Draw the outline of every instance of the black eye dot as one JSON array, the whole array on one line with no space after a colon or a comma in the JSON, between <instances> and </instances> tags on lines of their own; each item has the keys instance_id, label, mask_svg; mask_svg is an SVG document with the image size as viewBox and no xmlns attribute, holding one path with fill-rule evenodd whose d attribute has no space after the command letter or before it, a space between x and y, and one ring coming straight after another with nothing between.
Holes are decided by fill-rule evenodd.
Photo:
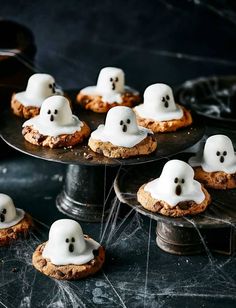
<instances>
[{"instance_id":1,"label":"black eye dot","mask_svg":"<svg viewBox=\"0 0 236 308\"><path fill-rule=\"evenodd\" d=\"M56 87L55 81L53 84L53 87Z\"/></svg>"},{"instance_id":2,"label":"black eye dot","mask_svg":"<svg viewBox=\"0 0 236 308\"><path fill-rule=\"evenodd\" d=\"M169 100L170 99L169 95L166 95L166 99Z\"/></svg>"},{"instance_id":3,"label":"black eye dot","mask_svg":"<svg viewBox=\"0 0 236 308\"><path fill-rule=\"evenodd\" d=\"M69 241L69 239L67 237L65 241L66 241L67 244Z\"/></svg>"},{"instance_id":4,"label":"black eye dot","mask_svg":"<svg viewBox=\"0 0 236 308\"><path fill-rule=\"evenodd\" d=\"M75 242L75 238L73 236L71 239L72 242Z\"/></svg>"},{"instance_id":5,"label":"black eye dot","mask_svg":"<svg viewBox=\"0 0 236 308\"><path fill-rule=\"evenodd\" d=\"M217 156L220 156L220 152L218 150L216 153Z\"/></svg>"},{"instance_id":6,"label":"black eye dot","mask_svg":"<svg viewBox=\"0 0 236 308\"><path fill-rule=\"evenodd\" d=\"M47 114L51 114L51 110L48 110Z\"/></svg>"},{"instance_id":7,"label":"black eye dot","mask_svg":"<svg viewBox=\"0 0 236 308\"><path fill-rule=\"evenodd\" d=\"M165 102L165 97L162 97L162 102Z\"/></svg>"},{"instance_id":8,"label":"black eye dot","mask_svg":"<svg viewBox=\"0 0 236 308\"><path fill-rule=\"evenodd\" d=\"M121 119L120 124L120 125L124 125L122 124L124 123Z\"/></svg>"},{"instance_id":9,"label":"black eye dot","mask_svg":"<svg viewBox=\"0 0 236 308\"><path fill-rule=\"evenodd\" d=\"M113 82L113 78L110 78L110 82Z\"/></svg>"},{"instance_id":10,"label":"black eye dot","mask_svg":"<svg viewBox=\"0 0 236 308\"><path fill-rule=\"evenodd\" d=\"M223 154L225 157L227 155L227 151L224 151Z\"/></svg>"},{"instance_id":11,"label":"black eye dot","mask_svg":"<svg viewBox=\"0 0 236 308\"><path fill-rule=\"evenodd\" d=\"M54 111L54 114L57 114L58 112L58 110L56 108Z\"/></svg>"},{"instance_id":12,"label":"black eye dot","mask_svg":"<svg viewBox=\"0 0 236 308\"><path fill-rule=\"evenodd\" d=\"M178 183L178 179L177 176L174 180L175 183Z\"/></svg>"},{"instance_id":13,"label":"black eye dot","mask_svg":"<svg viewBox=\"0 0 236 308\"><path fill-rule=\"evenodd\" d=\"M49 84L49 88L52 88L54 86L51 84Z\"/></svg>"},{"instance_id":14,"label":"black eye dot","mask_svg":"<svg viewBox=\"0 0 236 308\"><path fill-rule=\"evenodd\" d=\"M131 120L129 119L128 118L126 122L129 124L131 123Z\"/></svg>"},{"instance_id":15,"label":"black eye dot","mask_svg":"<svg viewBox=\"0 0 236 308\"><path fill-rule=\"evenodd\" d=\"M119 79L118 78L117 76L115 80L117 83Z\"/></svg>"},{"instance_id":16,"label":"black eye dot","mask_svg":"<svg viewBox=\"0 0 236 308\"><path fill-rule=\"evenodd\" d=\"M185 179L181 179L183 180L180 182L185 183Z\"/></svg>"},{"instance_id":17,"label":"black eye dot","mask_svg":"<svg viewBox=\"0 0 236 308\"><path fill-rule=\"evenodd\" d=\"M8 211L4 208L2 211L3 214L6 214L7 212Z\"/></svg>"}]
</instances>

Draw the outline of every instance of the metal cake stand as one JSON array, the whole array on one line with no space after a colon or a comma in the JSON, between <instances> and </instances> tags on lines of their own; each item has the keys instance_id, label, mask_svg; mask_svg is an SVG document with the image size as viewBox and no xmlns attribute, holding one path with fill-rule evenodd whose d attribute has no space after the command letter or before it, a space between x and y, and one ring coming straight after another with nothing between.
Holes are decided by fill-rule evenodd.
<instances>
[{"instance_id":1,"label":"metal cake stand","mask_svg":"<svg viewBox=\"0 0 236 308\"><path fill-rule=\"evenodd\" d=\"M204 134L205 127L202 122L195 116L193 125L187 128L178 131L174 133L160 134L157 135L158 147L156 151L150 155L126 159L110 159L91 151L87 145L87 141L72 148L51 149L44 147L35 146L25 141L21 133L23 120L13 115L9 107L7 107L1 112L0 119L0 130L2 139L10 146L19 151L37 158L55 162L67 164L68 166L63 190L57 197L56 204L59 210L67 215L80 220L92 222L101 221L102 216L109 212L109 200L111 188L113 184L115 177L121 166L126 166L144 164L158 160L175 154L191 146L201 139ZM96 129L99 124L104 123L105 115L83 110L76 106L75 101L76 91L66 91L73 103L73 113L78 115L80 119L86 121L92 130ZM107 205L108 206L104 206L105 199Z\"/></svg>"}]
</instances>

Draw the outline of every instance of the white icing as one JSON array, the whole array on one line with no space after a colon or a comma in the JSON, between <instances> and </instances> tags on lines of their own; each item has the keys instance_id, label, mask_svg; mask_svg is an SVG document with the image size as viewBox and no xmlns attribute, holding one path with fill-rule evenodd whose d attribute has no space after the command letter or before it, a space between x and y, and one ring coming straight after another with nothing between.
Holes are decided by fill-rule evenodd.
<instances>
[{"instance_id":1,"label":"white icing","mask_svg":"<svg viewBox=\"0 0 236 308\"><path fill-rule=\"evenodd\" d=\"M149 86L144 93L144 103L139 105L134 108L137 113L140 117L145 118L151 119L157 121L167 121L177 119L181 119L183 116L183 109L178 106L175 103L172 90L169 86L165 84L158 83Z\"/></svg>"},{"instance_id":2,"label":"white icing","mask_svg":"<svg viewBox=\"0 0 236 308\"><path fill-rule=\"evenodd\" d=\"M105 125L99 125L97 129L90 135L92 139L100 140L104 142L110 142L114 145L119 146L126 147L130 148L141 142L141 141L147 137L148 133L153 134L151 130L138 126L135 114L131 108L122 106L118 106L109 110L106 118Z\"/></svg>"},{"instance_id":3,"label":"white icing","mask_svg":"<svg viewBox=\"0 0 236 308\"><path fill-rule=\"evenodd\" d=\"M122 94L126 91L133 92L135 96L139 93L137 91L125 86L125 76L123 70L113 67L104 67L100 72L98 77L97 84L96 86L90 86L85 88L81 90L81 93L88 95L101 96L103 101L107 103L111 104L115 102L118 103L122 103Z\"/></svg>"},{"instance_id":4,"label":"white icing","mask_svg":"<svg viewBox=\"0 0 236 308\"><path fill-rule=\"evenodd\" d=\"M160 177L146 184L144 190L150 193L153 198L157 200L161 200L167 202L170 207L175 207L179 202L186 201L193 201L199 204L206 198L201 188L201 184L194 179L194 172L192 168L186 163L182 161L178 160L170 160L164 166Z\"/></svg>"},{"instance_id":5,"label":"white icing","mask_svg":"<svg viewBox=\"0 0 236 308\"><path fill-rule=\"evenodd\" d=\"M0 193L0 229L3 229L11 227L15 225L21 221L24 217L25 213L22 209L15 208L13 201L9 196L4 194Z\"/></svg>"},{"instance_id":6,"label":"white icing","mask_svg":"<svg viewBox=\"0 0 236 308\"><path fill-rule=\"evenodd\" d=\"M227 136L223 135L214 135L207 139L203 150L203 154L201 156L198 152L196 156L189 158L189 164L194 167L201 166L204 171L209 172L213 172L222 171L229 174L232 174L236 172L236 154L235 154L232 142Z\"/></svg>"},{"instance_id":7,"label":"white icing","mask_svg":"<svg viewBox=\"0 0 236 308\"><path fill-rule=\"evenodd\" d=\"M26 90L22 92L19 92L15 94L15 98L22 104L26 107L30 106L37 107L41 107L42 104L45 99L53 95L63 95L63 91L59 88L56 88L55 81L55 80L51 75L47 74L36 73L29 78Z\"/></svg>"},{"instance_id":8,"label":"white icing","mask_svg":"<svg viewBox=\"0 0 236 308\"><path fill-rule=\"evenodd\" d=\"M51 136L55 137L64 134L72 134L76 132L76 131L80 131L83 124L76 116L72 114L69 102L64 96L55 95L45 99L41 107L40 113L39 115L28 120L24 122L23 127L27 126L31 126L38 131L43 135Z\"/></svg>"},{"instance_id":9,"label":"white icing","mask_svg":"<svg viewBox=\"0 0 236 308\"><path fill-rule=\"evenodd\" d=\"M94 259L93 251L99 248L101 245L92 239L85 239L81 227L78 222L70 219L61 219L54 222L51 226L49 233L49 237L48 241L45 246L42 254L44 258L50 259L51 262L56 265L65 265L72 264L81 265L86 263Z\"/></svg>"}]
</instances>

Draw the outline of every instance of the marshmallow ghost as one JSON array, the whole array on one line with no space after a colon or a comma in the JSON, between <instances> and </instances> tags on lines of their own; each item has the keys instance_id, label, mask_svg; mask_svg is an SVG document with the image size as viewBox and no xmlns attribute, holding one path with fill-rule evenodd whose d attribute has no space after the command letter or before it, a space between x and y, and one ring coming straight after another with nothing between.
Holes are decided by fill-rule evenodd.
<instances>
[{"instance_id":1,"label":"marshmallow ghost","mask_svg":"<svg viewBox=\"0 0 236 308\"><path fill-rule=\"evenodd\" d=\"M26 121L23 125L23 127L28 126L32 126L42 134L50 136L57 136L63 134L72 134L76 131L80 131L83 124L74 114L73 116L70 106L69 101L63 96L55 95L48 98L44 101L40 110L40 114L37 116Z\"/></svg>"},{"instance_id":2,"label":"marshmallow ghost","mask_svg":"<svg viewBox=\"0 0 236 308\"><path fill-rule=\"evenodd\" d=\"M96 86L90 86L85 88L81 90L81 93L88 95L101 96L103 101L110 104L115 103L122 103L122 95L125 91L126 90L132 91L137 96L138 92L130 88L125 86L125 75L123 70L119 68L113 67L106 67L102 69L101 70L98 77L97 84Z\"/></svg>"},{"instance_id":3,"label":"marshmallow ghost","mask_svg":"<svg viewBox=\"0 0 236 308\"><path fill-rule=\"evenodd\" d=\"M51 262L56 265L65 265L72 264L81 265L86 263L90 261L94 258L93 250L97 250L101 245L92 239L88 238L84 238L83 232L79 223L73 220L69 219L61 219L54 222L51 226L49 233L49 237L48 241L45 246L42 254L44 258L50 259Z\"/></svg>"},{"instance_id":4,"label":"marshmallow ghost","mask_svg":"<svg viewBox=\"0 0 236 308\"><path fill-rule=\"evenodd\" d=\"M175 104L172 89L168 85L159 83L148 86L144 93L144 103L139 105L140 106L135 107L135 110L141 118L149 118L158 121L166 121L170 120L179 119L183 117L183 110Z\"/></svg>"},{"instance_id":5,"label":"marshmallow ghost","mask_svg":"<svg viewBox=\"0 0 236 308\"><path fill-rule=\"evenodd\" d=\"M20 92L15 94L15 98L26 107L28 106L41 107L42 103L46 98L51 96L54 95L59 94L63 95L63 93L60 88L56 88L55 80L51 75L47 74L36 73L29 78L27 86L25 91L24 92Z\"/></svg>"},{"instance_id":6,"label":"marshmallow ghost","mask_svg":"<svg viewBox=\"0 0 236 308\"><path fill-rule=\"evenodd\" d=\"M170 160L164 166L160 177L150 182L145 186L144 190L150 193L153 198L167 202L170 207L175 207L179 202L186 201L193 201L199 204L206 198L201 188L201 184L194 179L194 172L192 168L186 163L182 161L178 160Z\"/></svg>"},{"instance_id":7,"label":"marshmallow ghost","mask_svg":"<svg viewBox=\"0 0 236 308\"><path fill-rule=\"evenodd\" d=\"M136 116L134 112L131 108L123 106L117 106L110 109L108 113L106 118L105 125L101 125L91 134L91 138L105 142L109 142L113 144L113 145L127 147L129 148L134 146L146 138L148 134L152 134L151 130L138 126L137 123Z\"/></svg>"},{"instance_id":8,"label":"marshmallow ghost","mask_svg":"<svg viewBox=\"0 0 236 308\"><path fill-rule=\"evenodd\" d=\"M13 201L8 195L0 193L0 229L3 229L11 227L15 225L23 219L24 217L25 212L21 209L15 208Z\"/></svg>"},{"instance_id":9,"label":"marshmallow ghost","mask_svg":"<svg viewBox=\"0 0 236 308\"><path fill-rule=\"evenodd\" d=\"M206 141L203 151L203 156L198 155L191 157L189 161L190 165L194 167L201 166L204 171L209 172L213 172L222 171L229 174L232 174L236 172L236 157L231 139L224 135L215 135L210 137Z\"/></svg>"}]
</instances>

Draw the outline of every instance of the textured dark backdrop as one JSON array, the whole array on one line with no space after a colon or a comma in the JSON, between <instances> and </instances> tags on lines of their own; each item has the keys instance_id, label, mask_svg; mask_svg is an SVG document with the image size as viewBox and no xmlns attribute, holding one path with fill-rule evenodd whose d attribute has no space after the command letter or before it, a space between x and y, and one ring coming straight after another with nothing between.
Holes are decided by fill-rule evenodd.
<instances>
[{"instance_id":1,"label":"textured dark backdrop","mask_svg":"<svg viewBox=\"0 0 236 308\"><path fill-rule=\"evenodd\" d=\"M58 81L65 87L81 87L95 82L98 71L102 66L111 65L119 66L125 69L128 83L143 90L150 83L163 81L175 85L189 79L204 75L221 74L231 74L235 72L236 66L236 1L219 1L183 0L179 1L165 0L154 1L122 0L113 1L71 0L31 1L15 0L9 1L1 0L0 17L12 19L22 23L31 28L35 35L38 48L37 59L37 66L40 71L45 71L55 75Z\"/></svg>"}]
</instances>

